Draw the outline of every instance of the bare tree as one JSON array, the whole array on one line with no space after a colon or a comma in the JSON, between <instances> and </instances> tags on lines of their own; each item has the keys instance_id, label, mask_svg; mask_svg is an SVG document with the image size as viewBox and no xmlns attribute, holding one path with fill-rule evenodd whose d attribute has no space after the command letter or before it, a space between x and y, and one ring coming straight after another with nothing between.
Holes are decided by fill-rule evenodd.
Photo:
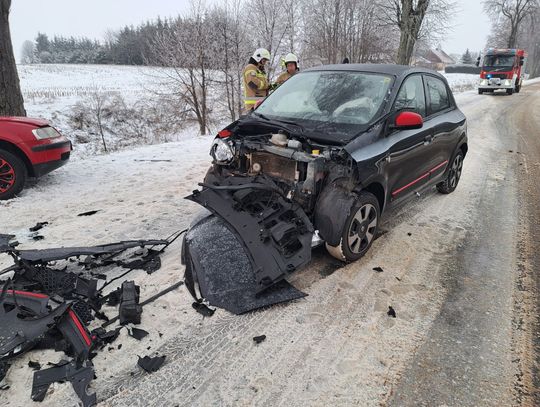
<instances>
[{"instance_id":1,"label":"bare tree","mask_svg":"<svg viewBox=\"0 0 540 407\"><path fill-rule=\"evenodd\" d=\"M396 60L397 63L406 65L410 64L417 42L422 38L426 44L434 40L446 33L450 28L450 15L455 6L455 2L448 0L381 0L380 4L382 12L382 16L388 23L397 27L400 33L400 37Z\"/></svg>"},{"instance_id":2,"label":"bare tree","mask_svg":"<svg viewBox=\"0 0 540 407\"><path fill-rule=\"evenodd\" d=\"M23 98L20 88L19 79L16 66L10 32L9 19L11 0L0 0L0 116L6 115L9 116L26 116Z\"/></svg>"},{"instance_id":3,"label":"bare tree","mask_svg":"<svg viewBox=\"0 0 540 407\"><path fill-rule=\"evenodd\" d=\"M508 23L507 44L507 48L516 48L518 45L518 36L520 27L524 19L540 6L539 0L484 0L484 9L487 13L496 18L500 16Z\"/></svg>"},{"instance_id":4,"label":"bare tree","mask_svg":"<svg viewBox=\"0 0 540 407\"><path fill-rule=\"evenodd\" d=\"M107 104L110 99L110 95L107 93L101 90L96 86L94 86L88 97L88 104L91 114L96 121L97 129L101 138L105 153L108 151L106 142L104 134L104 130L103 121L105 113L107 110Z\"/></svg>"},{"instance_id":5,"label":"bare tree","mask_svg":"<svg viewBox=\"0 0 540 407\"><path fill-rule=\"evenodd\" d=\"M223 6L214 8L210 14L210 18L213 23L213 29L216 34L213 39L217 43L216 68L223 74L219 77L214 78L214 82L224 89L225 97L222 102L225 106L229 114L231 120L236 120L240 115L242 108L242 97L241 93L242 75L242 70L246 63L246 55L250 55L250 51L246 33L242 19L242 5L241 0L226 1Z\"/></svg>"},{"instance_id":6,"label":"bare tree","mask_svg":"<svg viewBox=\"0 0 540 407\"><path fill-rule=\"evenodd\" d=\"M216 43L213 39L213 32L208 28L214 25L207 17L207 11L201 2L194 2L189 17L178 17L172 24L172 28L158 36L153 45L153 54L150 58L155 65L169 68L161 70L163 83L172 93L184 101L196 118L201 134L205 134L209 127L209 113L208 104L209 88L213 74L210 69L214 69L217 63L216 58L218 54Z\"/></svg>"},{"instance_id":7,"label":"bare tree","mask_svg":"<svg viewBox=\"0 0 540 407\"><path fill-rule=\"evenodd\" d=\"M22 45L20 62L23 64L32 64L36 62L35 50L35 46L33 42L28 40L26 40Z\"/></svg>"}]
</instances>

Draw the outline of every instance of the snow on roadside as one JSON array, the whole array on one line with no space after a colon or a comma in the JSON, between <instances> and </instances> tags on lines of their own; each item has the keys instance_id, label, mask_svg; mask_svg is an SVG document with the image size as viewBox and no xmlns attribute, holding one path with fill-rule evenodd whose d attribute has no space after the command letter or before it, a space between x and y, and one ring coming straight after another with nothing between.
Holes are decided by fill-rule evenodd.
<instances>
[{"instance_id":1,"label":"snow on roadside","mask_svg":"<svg viewBox=\"0 0 540 407\"><path fill-rule=\"evenodd\" d=\"M446 78L451 89L453 93L458 93L476 88L478 84L479 75L475 74L457 73L451 73L439 72Z\"/></svg>"}]
</instances>

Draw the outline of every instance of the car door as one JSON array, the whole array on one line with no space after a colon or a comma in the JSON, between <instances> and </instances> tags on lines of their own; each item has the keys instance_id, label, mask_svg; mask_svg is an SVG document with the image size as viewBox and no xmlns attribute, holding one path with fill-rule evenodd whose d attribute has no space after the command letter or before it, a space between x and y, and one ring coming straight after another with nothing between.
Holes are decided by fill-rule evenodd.
<instances>
[{"instance_id":1,"label":"car door","mask_svg":"<svg viewBox=\"0 0 540 407\"><path fill-rule=\"evenodd\" d=\"M400 200L416 191L428 182L430 166L430 145L433 134L433 129L429 123L424 123L423 127L419 129L393 131L387 135L390 146L385 157L386 163L387 185L387 200L392 201ZM425 118L427 113L426 108L425 90L421 74L412 74L404 80L395 100L393 109L396 114L401 110L413 111Z\"/></svg>"},{"instance_id":2,"label":"car door","mask_svg":"<svg viewBox=\"0 0 540 407\"><path fill-rule=\"evenodd\" d=\"M444 173L452 154L459 136L456 132L459 132L458 115L453 114L456 109L453 99L451 97L450 91L444 81L434 75L424 74L425 91L427 104L427 115L426 120L433 132L433 138L430 145L430 153L428 158L430 177L431 181L434 181Z\"/></svg>"}]
</instances>

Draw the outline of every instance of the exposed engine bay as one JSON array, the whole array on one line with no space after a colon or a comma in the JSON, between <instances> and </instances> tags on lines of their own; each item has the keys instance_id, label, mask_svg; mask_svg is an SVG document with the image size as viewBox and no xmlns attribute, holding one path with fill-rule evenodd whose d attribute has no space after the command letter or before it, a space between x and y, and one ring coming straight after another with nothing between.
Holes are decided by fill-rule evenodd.
<instances>
[{"instance_id":1,"label":"exposed engine bay","mask_svg":"<svg viewBox=\"0 0 540 407\"><path fill-rule=\"evenodd\" d=\"M240 128L221 130L213 144L210 152L214 160L199 190L194 191L187 199L197 202L209 211L204 218L193 223L184 240L183 260L186 265L186 286L198 301L204 298L214 305L239 313L274 303L298 298L298 292L290 292L291 298L284 298L282 293L273 300L269 292L276 294L276 290L268 290L311 260L312 240L317 229L323 240L336 241L334 219L347 217L354 186L350 183L355 170L352 159L342 147L316 144L283 129L262 134ZM222 278L224 272L230 277L237 272L223 271L223 262L236 260L223 258L213 265L208 263L208 257L216 256L213 239L198 239L197 228L204 228L208 235L209 217L217 217L221 227L226 227L221 234L229 234L228 241L237 240L243 248L243 255L250 259L251 269L233 278ZM251 305L239 306L238 296ZM239 291L238 287L246 282L246 277L250 282ZM336 208L345 209L342 214L335 214ZM335 205L344 199L348 205ZM266 301L260 301L262 295Z\"/></svg>"}]
</instances>

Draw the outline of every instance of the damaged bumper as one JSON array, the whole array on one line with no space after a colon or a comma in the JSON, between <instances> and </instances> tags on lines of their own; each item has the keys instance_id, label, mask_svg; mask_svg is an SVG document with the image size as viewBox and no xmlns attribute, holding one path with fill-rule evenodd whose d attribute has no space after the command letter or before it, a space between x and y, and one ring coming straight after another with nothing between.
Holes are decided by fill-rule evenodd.
<instances>
[{"instance_id":1,"label":"damaged bumper","mask_svg":"<svg viewBox=\"0 0 540 407\"><path fill-rule=\"evenodd\" d=\"M237 314L263 306L305 296L283 280L290 274L310 261L313 226L304 211L299 205L284 198L281 191L269 180L256 177L228 177L221 185L203 184L203 191L196 191L186 198L201 205L215 215L197 222L186 235L184 245L184 258L186 265L186 284L194 297L198 299L197 291L213 305L222 307Z\"/></svg>"}]
</instances>

